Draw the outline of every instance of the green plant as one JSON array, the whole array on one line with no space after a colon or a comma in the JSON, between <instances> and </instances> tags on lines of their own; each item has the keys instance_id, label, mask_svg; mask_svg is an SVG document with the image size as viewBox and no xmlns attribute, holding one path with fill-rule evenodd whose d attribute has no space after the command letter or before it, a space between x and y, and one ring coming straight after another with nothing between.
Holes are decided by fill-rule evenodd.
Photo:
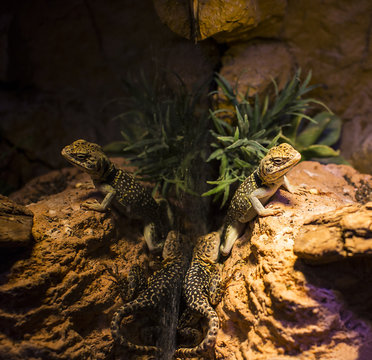
<instances>
[{"instance_id":1,"label":"green plant","mask_svg":"<svg viewBox=\"0 0 372 360\"><path fill-rule=\"evenodd\" d=\"M280 92L274 80L274 97L272 98L267 94L262 101L257 93L253 99L248 98L248 91L245 95L240 94L221 75L217 74L216 81L219 88L235 110L224 109L210 110L210 114L216 130L210 130L214 140L211 144L213 151L207 160L209 162L214 160L219 162L219 175L216 181L207 181L215 187L203 194L203 196L214 195L215 200L222 198L221 207L225 204L229 197L231 185L235 182L244 180L258 164L269 148L281 141L288 141L297 149L305 154L315 153L319 156L334 156L339 154L329 147L338 139L340 122L323 103L313 98L303 98L303 96L312 90L315 86L309 86L311 71L302 83L300 79L301 71L299 70ZM311 106L315 104L324 107L327 111L320 114L314 118L307 114ZM317 147L312 144L317 141L327 128L330 132ZM232 125L225 121L222 116L228 113L232 114L234 120ZM303 131L298 134L299 128ZM325 121L326 117L331 121Z\"/></svg>"},{"instance_id":2,"label":"green plant","mask_svg":"<svg viewBox=\"0 0 372 360\"><path fill-rule=\"evenodd\" d=\"M159 190L165 197L171 188L175 188L177 194L184 192L195 194L196 187L192 173L195 163L205 162L206 152L203 145L207 130L208 113L199 106L201 101L205 84L198 87L194 91L189 91L183 81L176 75L169 80L170 74L157 75L150 81L142 72L139 78L124 81L125 90L129 94L125 99L125 106L128 110L115 117L122 122L122 133L123 140L107 145L104 150L113 153L122 153L137 169L136 173L141 179L157 183L153 192Z\"/></svg>"},{"instance_id":3,"label":"green plant","mask_svg":"<svg viewBox=\"0 0 372 360\"><path fill-rule=\"evenodd\" d=\"M330 147L336 143L340 137L342 124L341 119L337 116L328 112L322 112L313 117L313 122L304 123L303 119L297 117L293 122L293 124L290 129L280 136L281 138L296 148L302 155L302 160L309 160L315 158L324 158L333 157L339 161L344 160L339 156L339 152Z\"/></svg>"}]
</instances>

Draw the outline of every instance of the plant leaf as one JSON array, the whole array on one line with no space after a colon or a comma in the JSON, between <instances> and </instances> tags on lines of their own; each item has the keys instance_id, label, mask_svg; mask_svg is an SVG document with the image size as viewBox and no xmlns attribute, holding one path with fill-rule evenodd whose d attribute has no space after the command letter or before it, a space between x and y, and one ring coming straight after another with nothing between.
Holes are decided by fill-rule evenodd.
<instances>
[{"instance_id":1,"label":"plant leaf","mask_svg":"<svg viewBox=\"0 0 372 360\"><path fill-rule=\"evenodd\" d=\"M330 121L327 125L324 132L321 135L319 139L318 144L326 145L330 146L335 144L339 139L341 135L342 122L340 118L335 115L330 115Z\"/></svg>"},{"instance_id":2,"label":"plant leaf","mask_svg":"<svg viewBox=\"0 0 372 360\"><path fill-rule=\"evenodd\" d=\"M314 117L314 122L307 123L307 125L299 135L297 135L296 143L303 147L307 147L313 144L315 144L330 122L331 120L331 113L323 112Z\"/></svg>"},{"instance_id":3,"label":"plant leaf","mask_svg":"<svg viewBox=\"0 0 372 360\"><path fill-rule=\"evenodd\" d=\"M118 154L122 153L123 149L125 146L126 145L125 142L121 141L116 141L108 144L103 147L104 152L107 152L113 154Z\"/></svg>"},{"instance_id":4,"label":"plant leaf","mask_svg":"<svg viewBox=\"0 0 372 360\"><path fill-rule=\"evenodd\" d=\"M310 145L310 146L302 150L301 153L304 159L307 160L314 158L318 158L329 157L337 156L339 155L339 151L337 151L326 145Z\"/></svg>"}]
</instances>

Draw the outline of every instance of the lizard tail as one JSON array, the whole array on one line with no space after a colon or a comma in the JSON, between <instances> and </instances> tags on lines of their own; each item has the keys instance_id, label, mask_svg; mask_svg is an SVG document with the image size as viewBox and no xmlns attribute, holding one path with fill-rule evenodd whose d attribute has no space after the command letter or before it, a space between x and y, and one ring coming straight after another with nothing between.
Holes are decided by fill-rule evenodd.
<instances>
[{"instance_id":1,"label":"lizard tail","mask_svg":"<svg viewBox=\"0 0 372 360\"><path fill-rule=\"evenodd\" d=\"M191 348L180 348L175 351L175 356L181 358L185 358L194 357L205 353L211 349L214 345L216 341L217 334L219 327L219 319L217 314L213 308L209 307L207 311L203 311L204 315L206 315L208 319L208 331L204 339L198 346Z\"/></svg>"},{"instance_id":2,"label":"lizard tail","mask_svg":"<svg viewBox=\"0 0 372 360\"><path fill-rule=\"evenodd\" d=\"M158 354L162 352L162 350L155 346L137 345L133 343L127 339L121 334L120 330L120 326L123 319L125 317L135 313L140 310L142 310L146 307L143 304L136 300L124 305L120 308L118 310L113 316L111 324L111 333L113 338L115 342L126 348L137 352L150 353L156 353Z\"/></svg>"}]
</instances>

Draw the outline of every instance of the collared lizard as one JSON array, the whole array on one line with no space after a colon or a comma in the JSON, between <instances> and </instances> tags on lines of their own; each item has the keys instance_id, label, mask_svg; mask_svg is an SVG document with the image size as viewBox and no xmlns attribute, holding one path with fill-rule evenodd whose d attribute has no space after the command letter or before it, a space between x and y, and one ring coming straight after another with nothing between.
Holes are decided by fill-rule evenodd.
<instances>
[{"instance_id":1,"label":"collared lizard","mask_svg":"<svg viewBox=\"0 0 372 360\"><path fill-rule=\"evenodd\" d=\"M150 251L156 250L160 248L159 239L164 239L168 230L167 217L165 214L167 211L164 206L159 205L147 190L142 185L138 183L130 173L124 170L116 168L103 151L99 145L83 140L78 140L63 148L61 154L65 158L76 167L84 171L90 175L96 188L106 195L102 203L85 202L81 206L87 209L103 212L107 210L112 201L117 204L118 210L122 210L131 218L142 218L145 223L144 234L145 240Z\"/></svg>"},{"instance_id":2,"label":"collared lizard","mask_svg":"<svg viewBox=\"0 0 372 360\"><path fill-rule=\"evenodd\" d=\"M264 206L282 184L289 192L294 192L294 188L289 182L285 175L300 161L301 155L290 144L284 143L278 146L271 148L266 155L261 161L257 169L247 178L240 185L233 196L228 209L223 228L222 235L222 244L220 249L223 256L227 256L230 252L236 240L240 235L244 228L244 224L253 219L256 215L265 216L277 215L283 212L279 209L270 208L265 210Z\"/></svg>"},{"instance_id":3,"label":"collared lizard","mask_svg":"<svg viewBox=\"0 0 372 360\"><path fill-rule=\"evenodd\" d=\"M185 337L190 337L202 339L201 333L192 326L196 325L200 318L206 318L208 321L208 329L205 338L196 346L191 348L183 347L176 350L175 357L193 357L206 352L214 346L219 328L219 318L212 306L216 306L221 301L226 284L230 277L221 282L220 271L221 264L217 263L219 255L220 240L220 236L218 232L214 232L199 238L195 246L191 263L186 275L183 287L183 292L187 307L180 319L178 327L178 332Z\"/></svg>"},{"instance_id":4,"label":"collared lizard","mask_svg":"<svg viewBox=\"0 0 372 360\"><path fill-rule=\"evenodd\" d=\"M124 317L142 312L148 312L150 316L156 316L155 320L159 320L162 312L169 312L169 308L172 297L181 292L182 283L189 264L189 259L187 247L188 245L182 236L176 231L170 231L164 244L162 265L161 269L155 272L148 280L146 288L140 292L138 296L133 300L125 304L114 314L111 325L111 332L114 340L129 349L137 352L141 352L161 354L162 350L159 346L139 345L134 344L125 338L120 332L121 323ZM128 287L133 289L133 286Z\"/></svg>"}]
</instances>

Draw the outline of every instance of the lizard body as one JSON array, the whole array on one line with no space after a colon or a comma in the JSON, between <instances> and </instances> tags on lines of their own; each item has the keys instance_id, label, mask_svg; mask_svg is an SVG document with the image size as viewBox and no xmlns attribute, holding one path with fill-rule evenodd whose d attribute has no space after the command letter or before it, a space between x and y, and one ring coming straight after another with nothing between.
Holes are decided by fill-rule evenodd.
<instances>
[{"instance_id":1,"label":"lizard body","mask_svg":"<svg viewBox=\"0 0 372 360\"><path fill-rule=\"evenodd\" d=\"M285 175L291 169L300 161L301 155L290 144L284 143L278 146L271 148L266 155L261 161L258 167L238 188L234 194L229 206L225 220L222 233L222 239L221 252L225 257L229 254L236 240L240 235L244 228L244 224L253 219L257 214L260 216L267 216L280 214L282 210L276 209L265 209L264 206L267 202L275 193L282 184L288 191L293 192L294 190Z\"/></svg>"},{"instance_id":2,"label":"lizard body","mask_svg":"<svg viewBox=\"0 0 372 360\"><path fill-rule=\"evenodd\" d=\"M194 249L191 264L188 270L185 278L183 292L187 307L179 322L178 331L185 336L191 335L195 338L202 338L198 331L189 327L196 324L199 319L203 317L208 320L208 329L205 338L196 346L192 348L181 347L175 352L176 357L192 357L206 352L214 346L219 328L219 318L213 307L219 303L222 297L225 283L221 281L219 264L217 264L219 255L220 239L220 235L216 232L200 237Z\"/></svg>"},{"instance_id":3,"label":"lizard body","mask_svg":"<svg viewBox=\"0 0 372 360\"><path fill-rule=\"evenodd\" d=\"M139 352L151 352L160 354L163 350L156 346L138 345L134 344L121 335L120 330L121 323L124 317L142 312L152 312L155 316L160 317L161 310L165 311L170 309L165 309L169 303L172 297L181 287L189 262L187 252L185 249L185 242L178 232L170 231L164 245L162 267L149 278L146 288L140 292L138 296L133 300L125 304L114 314L111 325L111 332L114 340L129 349Z\"/></svg>"},{"instance_id":4,"label":"lizard body","mask_svg":"<svg viewBox=\"0 0 372 360\"><path fill-rule=\"evenodd\" d=\"M104 212L113 201L117 205L118 209L124 211L130 218L141 218L145 221L144 236L150 252L159 247L158 240L166 236L167 229L161 207L144 187L136 181L130 173L121 169L116 168L103 151L99 145L82 140L78 140L63 148L61 154L72 164L90 175L96 188L106 195L101 204L85 202L81 205L87 209Z\"/></svg>"}]
</instances>

